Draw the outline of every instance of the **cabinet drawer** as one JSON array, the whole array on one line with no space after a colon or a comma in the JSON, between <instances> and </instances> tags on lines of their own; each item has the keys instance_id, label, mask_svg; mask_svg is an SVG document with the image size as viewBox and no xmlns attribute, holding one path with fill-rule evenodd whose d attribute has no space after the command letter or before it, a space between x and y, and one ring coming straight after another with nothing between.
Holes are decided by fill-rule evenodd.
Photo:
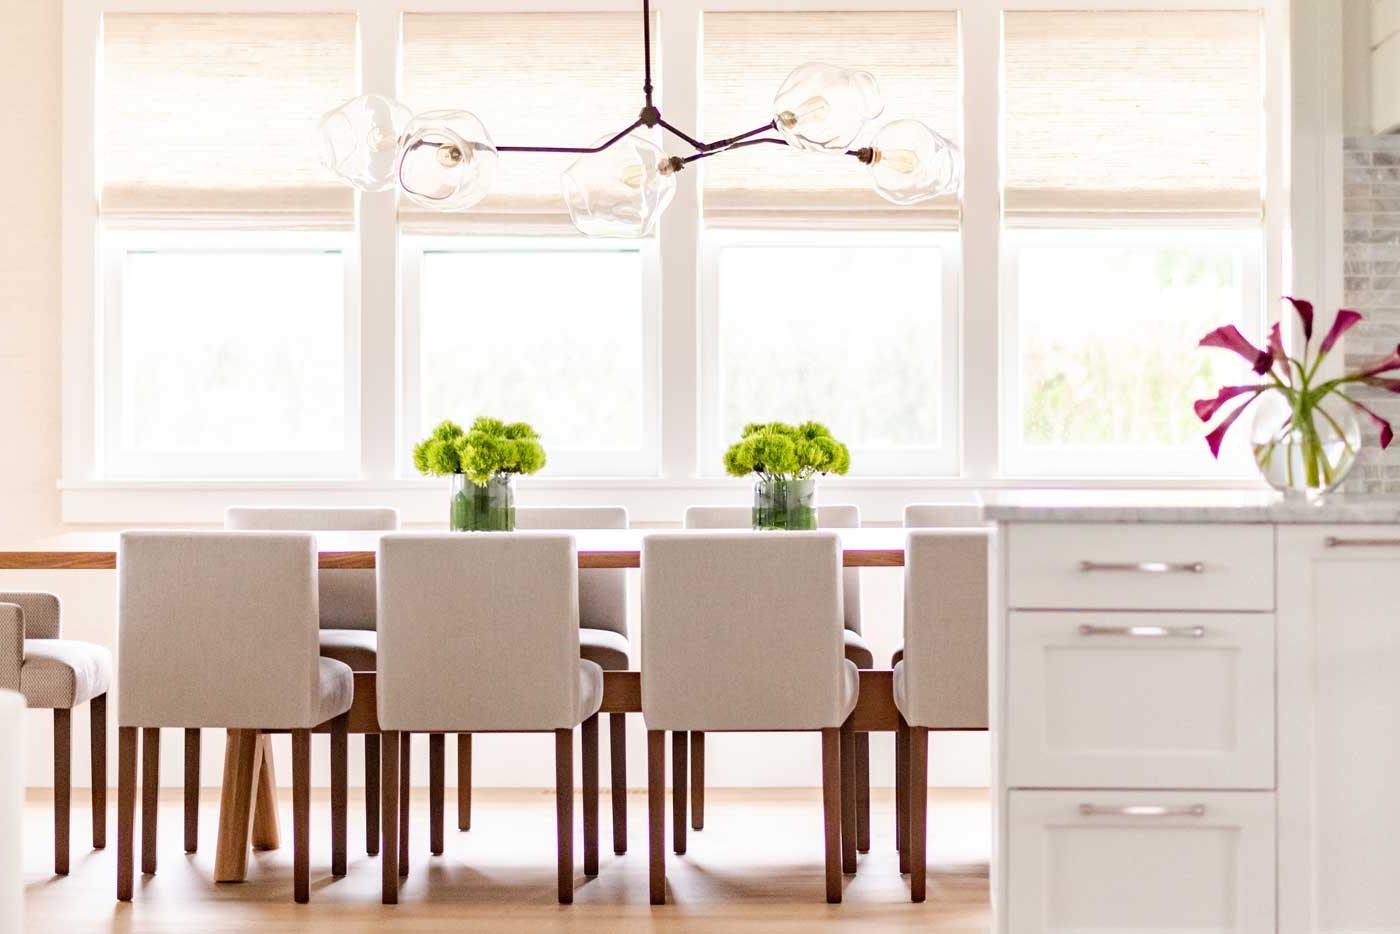
<instances>
[{"instance_id":1,"label":"cabinet drawer","mask_svg":"<svg viewBox=\"0 0 1400 934\"><path fill-rule=\"evenodd\" d=\"M1214 610L1272 610L1274 597L1274 532L1269 525L1084 524L1013 524L1008 530L1008 578L1010 607L1027 609Z\"/></svg>"},{"instance_id":2,"label":"cabinet drawer","mask_svg":"<svg viewBox=\"0 0 1400 934\"><path fill-rule=\"evenodd\" d=\"M1184 931L1253 934L1275 930L1274 799L1272 793L1058 792L1010 792L1008 805L1007 896L1007 930L1016 934L1179 934Z\"/></svg>"},{"instance_id":3,"label":"cabinet drawer","mask_svg":"<svg viewBox=\"0 0 1400 934\"><path fill-rule=\"evenodd\" d=\"M1008 624L1007 784L1012 787L1269 789L1274 785L1274 615L1243 613L1164 613L1012 612Z\"/></svg>"}]
</instances>

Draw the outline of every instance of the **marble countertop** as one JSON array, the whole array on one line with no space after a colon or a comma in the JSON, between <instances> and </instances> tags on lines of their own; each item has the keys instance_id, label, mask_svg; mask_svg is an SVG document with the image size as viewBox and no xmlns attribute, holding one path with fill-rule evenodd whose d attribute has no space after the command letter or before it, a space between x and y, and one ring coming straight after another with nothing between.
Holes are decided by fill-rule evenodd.
<instances>
[{"instance_id":1,"label":"marble countertop","mask_svg":"<svg viewBox=\"0 0 1400 934\"><path fill-rule=\"evenodd\" d=\"M1400 524L1400 496L1388 496L1333 494L1316 503L1288 500L1273 492L1255 491L1020 490L987 492L982 495L985 518L990 521L1011 522L1118 523L1351 524Z\"/></svg>"}]
</instances>

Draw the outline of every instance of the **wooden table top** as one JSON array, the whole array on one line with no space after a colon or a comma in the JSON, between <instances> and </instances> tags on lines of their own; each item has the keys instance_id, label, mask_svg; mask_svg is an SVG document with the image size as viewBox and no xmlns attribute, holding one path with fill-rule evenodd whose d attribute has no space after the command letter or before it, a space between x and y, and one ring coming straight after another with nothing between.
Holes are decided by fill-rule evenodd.
<instances>
[{"instance_id":1,"label":"wooden table top","mask_svg":"<svg viewBox=\"0 0 1400 934\"><path fill-rule=\"evenodd\" d=\"M30 550L0 550L0 570L113 570L116 566L119 532L67 533L39 543ZM641 541L649 534L674 533L679 530L643 529L621 530L574 530L579 556L579 567L585 569L640 568ZM895 527L830 530L840 535L845 567L903 567L906 530ZM375 552L381 532L321 532L317 534L320 569L372 569L375 565ZM987 529L968 530L986 533Z\"/></svg>"}]
</instances>

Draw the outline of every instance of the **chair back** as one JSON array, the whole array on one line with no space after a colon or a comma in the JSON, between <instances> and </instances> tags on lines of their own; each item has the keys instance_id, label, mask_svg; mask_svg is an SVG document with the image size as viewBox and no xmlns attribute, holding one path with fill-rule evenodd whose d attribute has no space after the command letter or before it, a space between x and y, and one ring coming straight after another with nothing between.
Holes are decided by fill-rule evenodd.
<instances>
[{"instance_id":1,"label":"chair back","mask_svg":"<svg viewBox=\"0 0 1400 934\"><path fill-rule=\"evenodd\" d=\"M794 730L838 727L845 718L843 684L846 676L842 627L841 551L838 536L829 532L714 532L702 534L662 533L647 536L642 543L642 708L648 730Z\"/></svg>"},{"instance_id":2,"label":"chair back","mask_svg":"<svg viewBox=\"0 0 1400 934\"><path fill-rule=\"evenodd\" d=\"M910 504L905 507L904 524L905 528L970 528L985 525L982 507L980 503L934 503L932 504Z\"/></svg>"},{"instance_id":3,"label":"chair back","mask_svg":"<svg viewBox=\"0 0 1400 934\"><path fill-rule=\"evenodd\" d=\"M383 729L431 732L539 731L574 727L579 723L580 683L577 560L573 536L536 532L492 533L389 533L380 539L377 563L379 610L377 700L379 721Z\"/></svg>"},{"instance_id":4,"label":"chair back","mask_svg":"<svg viewBox=\"0 0 1400 934\"><path fill-rule=\"evenodd\" d=\"M390 531L399 529L398 511L391 508L357 508L247 507L235 506L225 512L225 528L232 530L351 531ZM322 628L374 630L376 607L373 570L327 569L319 574L320 624Z\"/></svg>"},{"instance_id":5,"label":"chair back","mask_svg":"<svg viewBox=\"0 0 1400 934\"><path fill-rule=\"evenodd\" d=\"M685 515L685 529L732 529L751 528L752 510L747 506L692 506L687 508ZM862 632L860 568L845 568L843 572L844 624L846 629L856 633ZM834 504L817 506L817 520L819 529L861 528L860 510L856 505Z\"/></svg>"},{"instance_id":6,"label":"chair back","mask_svg":"<svg viewBox=\"0 0 1400 934\"><path fill-rule=\"evenodd\" d=\"M981 530L947 530L909 531L906 538L904 585L905 600L903 673L908 709L903 712L911 725L942 729L980 730L988 727L988 554L991 537Z\"/></svg>"},{"instance_id":7,"label":"chair back","mask_svg":"<svg viewBox=\"0 0 1400 934\"><path fill-rule=\"evenodd\" d=\"M316 542L313 534L290 532L130 531L121 534L118 557L118 719L122 726L265 728L307 728L317 725L320 702Z\"/></svg>"},{"instance_id":8,"label":"chair back","mask_svg":"<svg viewBox=\"0 0 1400 934\"><path fill-rule=\"evenodd\" d=\"M626 637L628 633L627 612L626 571L621 569L586 569L578 572L580 626L584 628L610 630ZM518 507L516 511L516 528L522 530L627 529L630 525L625 507Z\"/></svg>"}]
</instances>

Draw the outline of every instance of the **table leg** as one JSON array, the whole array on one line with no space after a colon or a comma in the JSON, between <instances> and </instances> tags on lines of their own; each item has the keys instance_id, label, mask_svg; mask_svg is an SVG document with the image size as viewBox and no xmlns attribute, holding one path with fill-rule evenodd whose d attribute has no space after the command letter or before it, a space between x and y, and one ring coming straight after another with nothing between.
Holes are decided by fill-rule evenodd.
<instances>
[{"instance_id":1,"label":"table leg","mask_svg":"<svg viewBox=\"0 0 1400 934\"><path fill-rule=\"evenodd\" d=\"M253 817L251 841L254 848L261 850L272 850L280 847L280 833L277 802L277 784L275 774L275 764L270 735L260 735L258 739L260 747L260 764Z\"/></svg>"},{"instance_id":2,"label":"table leg","mask_svg":"<svg viewBox=\"0 0 1400 934\"><path fill-rule=\"evenodd\" d=\"M228 730L226 743L214 877L217 882L240 882L246 880L253 807L262 760L263 745L257 732L250 730Z\"/></svg>"}]
</instances>

